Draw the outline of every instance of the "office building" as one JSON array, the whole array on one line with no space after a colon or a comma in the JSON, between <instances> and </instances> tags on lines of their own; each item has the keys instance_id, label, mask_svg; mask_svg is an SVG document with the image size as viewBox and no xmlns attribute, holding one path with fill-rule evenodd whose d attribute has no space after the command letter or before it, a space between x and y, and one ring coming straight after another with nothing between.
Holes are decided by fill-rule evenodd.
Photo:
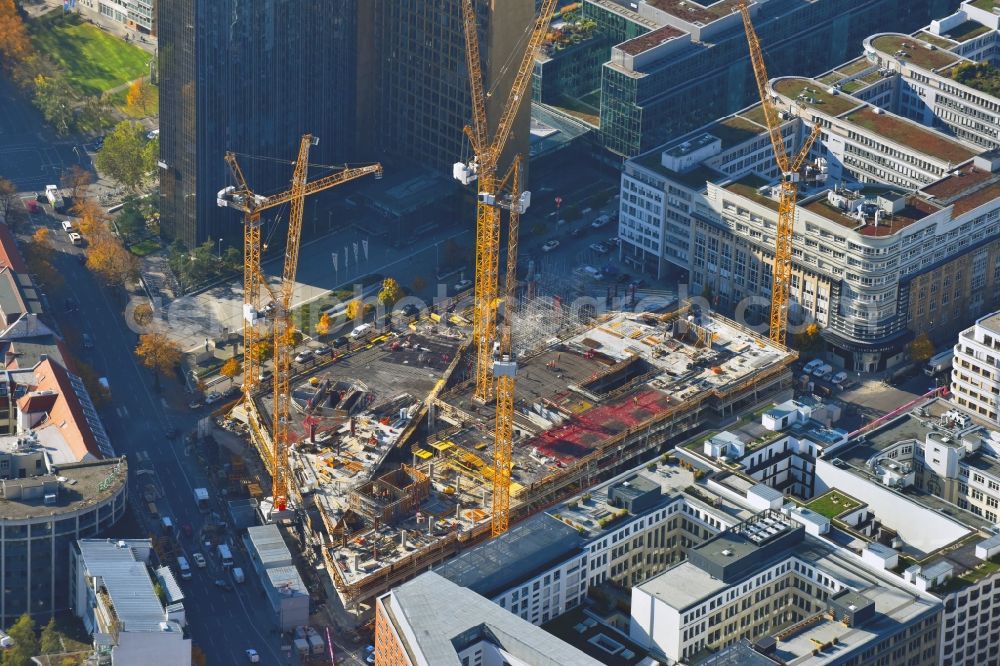
<instances>
[{"instance_id":1,"label":"office building","mask_svg":"<svg viewBox=\"0 0 1000 666\"><path fill-rule=\"evenodd\" d=\"M676 0L642 0L636 3L613 0L584 0L581 7L571 13L571 20L557 20L553 38L537 59L535 74L535 100L591 125L599 135L599 143L617 160L634 157L700 126L706 117L720 117L751 104L757 97L745 36L735 0L715 2L680 2ZM886 26L886 17L891 17L891 28L907 33L956 8L955 0L904 1L898 0L828 0L811 4L773 0L749 4L772 77L795 73L816 74L860 53L862 38Z\"/></svg>"},{"instance_id":2,"label":"office building","mask_svg":"<svg viewBox=\"0 0 1000 666\"><path fill-rule=\"evenodd\" d=\"M226 151L237 152L248 183L255 192L272 193L289 188L291 165L302 134L309 132L320 139L309 157L314 164L338 164L357 160L354 149L357 26L354 0L283 2L276 0L160 0L157 6L160 82L160 158L159 163L161 232L168 241L178 240L190 248L208 241L241 244L242 230L240 216L216 206L216 193L233 182L224 158Z\"/></svg>"},{"instance_id":3,"label":"office building","mask_svg":"<svg viewBox=\"0 0 1000 666\"><path fill-rule=\"evenodd\" d=\"M679 467L655 466L651 471L644 466L628 472L518 524L494 540L480 545L434 569L439 575L476 592L533 624L543 624L584 603L589 589L609 581L626 589L664 570L684 557L684 549L737 522L739 516L752 515L746 507L730 503L714 507L703 495L685 492L696 481L692 472Z\"/></svg>"},{"instance_id":4,"label":"office building","mask_svg":"<svg viewBox=\"0 0 1000 666\"><path fill-rule=\"evenodd\" d=\"M375 666L414 666L425 664L445 666L482 666L505 663L514 666L599 666L603 663L490 602L474 592L463 588L432 572L427 572L413 580L378 597L375 614Z\"/></svg>"},{"instance_id":5,"label":"office building","mask_svg":"<svg viewBox=\"0 0 1000 666\"><path fill-rule=\"evenodd\" d=\"M156 32L156 0L76 0L75 7L83 14L94 14L140 32L155 36Z\"/></svg>"},{"instance_id":6,"label":"office building","mask_svg":"<svg viewBox=\"0 0 1000 666\"><path fill-rule=\"evenodd\" d=\"M774 494L770 508L759 502L754 506L776 509L806 527L807 533L837 544L850 544L849 551L868 568L893 579L894 584L935 596L942 604L937 665L958 666L992 663L1000 657L1000 628L995 621L1000 608L1000 537L996 536L1000 501L1000 435L990 423L942 399L932 398L853 433L824 429L811 420L768 432L766 415L764 436L759 425L742 425L728 435L745 449L730 445L725 457L701 447L689 448L686 454L719 470L708 475L707 484L719 492L741 492L748 484L757 483L761 466L779 467L787 464L787 474L763 475L763 481Z\"/></svg>"},{"instance_id":7,"label":"office building","mask_svg":"<svg viewBox=\"0 0 1000 666\"><path fill-rule=\"evenodd\" d=\"M978 319L973 326L961 332L955 345L950 384L953 402L982 419L1000 426L1000 362L1000 311Z\"/></svg>"},{"instance_id":8,"label":"office building","mask_svg":"<svg viewBox=\"0 0 1000 666\"><path fill-rule=\"evenodd\" d=\"M144 664L151 666L188 666L192 663L191 640L184 635L185 611L182 601L174 601L165 606L155 591L155 585L160 584L166 598L176 599L181 596L180 589L168 568L154 573L149 570L153 545L150 540L118 540L82 539L73 545L71 562L70 595L74 612L93 636L94 648L99 664L121 665Z\"/></svg>"},{"instance_id":9,"label":"office building","mask_svg":"<svg viewBox=\"0 0 1000 666\"><path fill-rule=\"evenodd\" d=\"M892 76L874 55L853 61L818 79L784 78L772 80L771 86L784 119L781 130L790 151L796 151L815 122L824 126L803 176L796 219L792 285L793 312L820 324L836 359L847 369L872 372L906 361L906 345L918 334L944 341L958 332L956 323L997 309L995 281L1000 280L1000 179L997 152L877 106L891 97ZM772 187L778 176L759 104L725 118L626 163L622 178L620 221L623 259L635 268L661 276L673 265L689 270L693 293L710 292L713 304L724 311L759 312L768 306L777 204ZM898 45L908 61L958 57L908 42L909 48Z\"/></svg>"},{"instance_id":10,"label":"office building","mask_svg":"<svg viewBox=\"0 0 1000 666\"><path fill-rule=\"evenodd\" d=\"M379 0L368 7L360 6L359 34L364 34L363 26L370 25L375 39L360 40L359 81L370 86L359 93L359 148L365 156L367 146L379 146L379 158L406 160L424 168L450 173L454 162L470 160L472 154L462 128L473 123L460 0ZM492 92L486 107L491 126L495 127L533 23L536 3L532 0L478 0L476 4L485 91ZM505 155L528 152L529 102L523 105Z\"/></svg>"},{"instance_id":11,"label":"office building","mask_svg":"<svg viewBox=\"0 0 1000 666\"><path fill-rule=\"evenodd\" d=\"M642 644L648 644L672 661L696 662L711 652L745 639L757 642L764 654L772 654L791 664L854 664L865 666L886 663L934 666L938 664L940 623L943 604L929 594L910 588L889 576L873 571L849 550L806 533L807 527L779 511L767 510L688 550L687 560L633 589L630 636Z\"/></svg>"}]
</instances>

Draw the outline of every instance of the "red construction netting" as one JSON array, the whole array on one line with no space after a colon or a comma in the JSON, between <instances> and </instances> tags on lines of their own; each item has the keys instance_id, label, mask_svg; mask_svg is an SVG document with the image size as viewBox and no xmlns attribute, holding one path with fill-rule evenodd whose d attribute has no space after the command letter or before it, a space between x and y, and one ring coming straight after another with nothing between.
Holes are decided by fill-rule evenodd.
<instances>
[{"instance_id":1,"label":"red construction netting","mask_svg":"<svg viewBox=\"0 0 1000 666\"><path fill-rule=\"evenodd\" d=\"M647 390L634 393L607 404L596 407L572 418L563 425L542 433L528 441L524 446L535 447L544 455L566 462L581 458L589 454L607 439L648 420L671 405L673 401L663 391Z\"/></svg>"}]
</instances>

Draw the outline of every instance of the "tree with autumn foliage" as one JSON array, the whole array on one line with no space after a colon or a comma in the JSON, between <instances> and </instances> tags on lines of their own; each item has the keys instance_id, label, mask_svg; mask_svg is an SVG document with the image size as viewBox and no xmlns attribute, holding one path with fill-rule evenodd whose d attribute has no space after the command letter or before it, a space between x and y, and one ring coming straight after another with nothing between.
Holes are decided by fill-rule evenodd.
<instances>
[{"instance_id":1,"label":"tree with autumn foliage","mask_svg":"<svg viewBox=\"0 0 1000 666\"><path fill-rule=\"evenodd\" d=\"M220 369L220 375L229 379L230 381L230 385L232 385L234 379L243 372L242 364L234 357L227 360Z\"/></svg>"},{"instance_id":2,"label":"tree with autumn foliage","mask_svg":"<svg viewBox=\"0 0 1000 666\"><path fill-rule=\"evenodd\" d=\"M27 244L23 247L25 260L31 273L37 276L39 281L48 288L55 290L59 289L64 283L64 279L61 273L56 269L52 263L53 250L51 242L51 231L47 228L43 227L36 230Z\"/></svg>"},{"instance_id":3,"label":"tree with autumn foliage","mask_svg":"<svg viewBox=\"0 0 1000 666\"><path fill-rule=\"evenodd\" d=\"M273 354L273 344L270 339L264 338L254 342L250 352L252 356L258 363L262 363L267 360L270 359Z\"/></svg>"},{"instance_id":4,"label":"tree with autumn foliage","mask_svg":"<svg viewBox=\"0 0 1000 666\"><path fill-rule=\"evenodd\" d=\"M820 351L823 346L823 341L819 327L814 321L805 326L804 332L795 335L794 339L796 349L801 352L807 353Z\"/></svg>"},{"instance_id":5,"label":"tree with autumn foliage","mask_svg":"<svg viewBox=\"0 0 1000 666\"><path fill-rule=\"evenodd\" d=\"M331 327L331 319L329 313L323 313L320 317L315 327L316 335L323 336L329 334Z\"/></svg>"},{"instance_id":6,"label":"tree with autumn foliage","mask_svg":"<svg viewBox=\"0 0 1000 666\"><path fill-rule=\"evenodd\" d=\"M13 0L0 0L0 63L9 74L15 75L18 68L23 66L34 54L34 48L28 36L27 30Z\"/></svg>"},{"instance_id":7,"label":"tree with autumn foliage","mask_svg":"<svg viewBox=\"0 0 1000 666\"><path fill-rule=\"evenodd\" d=\"M129 87L126 97L126 102L129 109L134 113L141 113L145 114L149 101L150 93L149 88L141 78L135 80Z\"/></svg>"},{"instance_id":8,"label":"tree with autumn foliage","mask_svg":"<svg viewBox=\"0 0 1000 666\"><path fill-rule=\"evenodd\" d=\"M139 275L139 259L127 250L118 239L109 233L102 233L90 240L90 248L87 254L86 267L101 276L108 284L123 286L127 281L137 279Z\"/></svg>"},{"instance_id":9,"label":"tree with autumn foliage","mask_svg":"<svg viewBox=\"0 0 1000 666\"><path fill-rule=\"evenodd\" d=\"M88 191L89 186L93 183L93 174L88 170L78 165L73 165L64 172L61 179L61 183L63 188L70 191L75 207L78 202L85 199Z\"/></svg>"},{"instance_id":10,"label":"tree with autumn foliage","mask_svg":"<svg viewBox=\"0 0 1000 666\"><path fill-rule=\"evenodd\" d=\"M160 384L160 374L171 374L180 362L182 355L182 351L176 343L162 333L149 333L141 335L135 353L142 363L153 372L157 388Z\"/></svg>"},{"instance_id":11,"label":"tree with autumn foliage","mask_svg":"<svg viewBox=\"0 0 1000 666\"><path fill-rule=\"evenodd\" d=\"M914 339L910 346L909 352L912 360L919 362L925 361L932 357L936 351L933 343L926 334L921 334Z\"/></svg>"},{"instance_id":12,"label":"tree with autumn foliage","mask_svg":"<svg viewBox=\"0 0 1000 666\"><path fill-rule=\"evenodd\" d=\"M404 295L398 281L391 277L386 277L383 281L382 288L378 295L379 301L388 309Z\"/></svg>"},{"instance_id":13,"label":"tree with autumn foliage","mask_svg":"<svg viewBox=\"0 0 1000 666\"><path fill-rule=\"evenodd\" d=\"M75 201L72 211L79 219L77 226L80 233L89 241L104 233L110 233L107 227L107 216L104 209L100 206L98 202L87 197Z\"/></svg>"},{"instance_id":14,"label":"tree with autumn foliage","mask_svg":"<svg viewBox=\"0 0 1000 666\"><path fill-rule=\"evenodd\" d=\"M360 299L355 299L347 303L345 311L346 316L348 320L354 320L363 318L367 314L371 312L374 308L371 304L364 304Z\"/></svg>"},{"instance_id":15,"label":"tree with autumn foliage","mask_svg":"<svg viewBox=\"0 0 1000 666\"><path fill-rule=\"evenodd\" d=\"M147 326L152 323L154 315L154 311L152 307L149 303L139 303L134 309L132 314L133 320L138 326L143 327Z\"/></svg>"},{"instance_id":16,"label":"tree with autumn foliage","mask_svg":"<svg viewBox=\"0 0 1000 666\"><path fill-rule=\"evenodd\" d=\"M4 221L8 221L13 204L17 197L17 189L13 182L0 176L0 216Z\"/></svg>"}]
</instances>

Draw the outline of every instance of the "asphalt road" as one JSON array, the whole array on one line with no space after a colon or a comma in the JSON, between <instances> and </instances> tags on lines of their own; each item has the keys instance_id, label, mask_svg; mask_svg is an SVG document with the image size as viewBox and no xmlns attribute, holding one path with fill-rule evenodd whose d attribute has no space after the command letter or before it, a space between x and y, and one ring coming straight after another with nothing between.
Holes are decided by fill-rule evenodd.
<instances>
[{"instance_id":1,"label":"asphalt road","mask_svg":"<svg viewBox=\"0 0 1000 666\"><path fill-rule=\"evenodd\" d=\"M152 480L163 492L156 501L161 515L170 515L176 525L191 524L197 536L206 516L199 511L193 496L194 487L210 487L194 456L186 450L181 437L170 440L164 433L172 426L182 433L193 429L205 413L188 410L185 404L173 407L155 390L151 373L138 366L132 351L137 341L136 336L123 325L121 302L98 285L79 260L80 250L70 245L54 219L35 215L31 226L42 225L53 228L56 266L67 282L59 297L48 299L64 330L91 333L97 344L81 356L83 361L92 365L99 375L108 377L113 406L102 409L100 414L117 453L127 455L130 462L130 495L137 517L145 523L150 533L159 534L159 523L151 518L141 497L142 488ZM271 611L263 601L261 585L243 553L234 549L235 563L247 573L247 581L230 592L216 587L212 581L224 577L219 561L196 541L180 536L181 548L192 564L191 552L202 551L209 560L208 569L195 569L192 580L177 580L186 596L185 607L193 643L204 649L209 665L246 664L245 649L252 647L261 652L263 664L291 664L281 650L281 643ZM81 311L71 314L62 311L62 297L74 297ZM222 506L214 507L221 515Z\"/></svg>"},{"instance_id":2,"label":"asphalt road","mask_svg":"<svg viewBox=\"0 0 1000 666\"><path fill-rule=\"evenodd\" d=\"M52 130L44 125L34 107L5 77L0 76L0 175L14 182L20 191L43 191L46 184L59 184L63 171L73 164L90 165L89 158L78 141L57 139Z\"/></svg>"}]
</instances>

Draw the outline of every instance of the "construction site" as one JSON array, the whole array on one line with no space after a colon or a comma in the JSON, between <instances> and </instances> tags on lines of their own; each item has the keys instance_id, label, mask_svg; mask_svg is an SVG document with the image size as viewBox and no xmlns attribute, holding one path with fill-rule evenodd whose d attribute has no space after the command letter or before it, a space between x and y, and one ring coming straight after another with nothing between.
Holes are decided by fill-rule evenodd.
<instances>
[{"instance_id":1,"label":"construction site","mask_svg":"<svg viewBox=\"0 0 1000 666\"><path fill-rule=\"evenodd\" d=\"M229 428L246 434L268 473L256 476L269 492L250 482L247 488L263 520L285 525L299 537L304 557L314 570L325 570L345 608L360 615L371 609L374 598L476 543L505 532L511 524L664 451L708 424L723 422L764 402L789 398L793 381L789 367L797 355L785 346L792 218L797 191L793 178L782 184L769 338L692 303L673 304L653 312L599 311L591 298L564 305L559 295L543 295L517 278L518 220L530 203L530 192L522 191L521 157L499 164L530 81L533 59L554 11L555 0L544 0L527 42L496 127L488 126L473 3L463 2L466 56L473 102L473 124L465 130L475 158L453 165L456 179L477 189L475 289L401 322L385 319L355 329L346 347L331 350L308 368L293 358L292 306L305 197L368 175L381 177L381 164L347 169L310 181L306 178L313 136L303 135L290 190L264 198L252 191L233 152L226 156L235 184L218 192L218 203L244 214L244 348L250 350L269 337L274 349L274 377L265 382L262 357L249 353L243 375L244 401L230 413ZM261 213L290 204L287 248L279 291L267 286L260 269ZM774 112L763 95L766 77L745 4L741 6L778 163L786 173L797 172L817 131L794 159L785 154ZM507 217L505 277L500 250L502 216Z\"/></svg>"},{"instance_id":2,"label":"construction site","mask_svg":"<svg viewBox=\"0 0 1000 666\"><path fill-rule=\"evenodd\" d=\"M381 335L360 349L294 378L292 405L296 434L289 452L291 503L303 519L310 560L327 571L346 609L364 613L373 598L491 535L495 405L475 400L468 329L423 318L402 331ZM787 393L793 380L788 367L797 354L732 321L687 305L666 314L612 312L585 322L562 310L558 300L535 299L514 316L524 323L513 344L518 351L518 390L515 402L510 490L512 523L656 454L700 428ZM264 427L272 417L269 396L263 392L254 401ZM292 513L272 515L279 522Z\"/></svg>"}]
</instances>

